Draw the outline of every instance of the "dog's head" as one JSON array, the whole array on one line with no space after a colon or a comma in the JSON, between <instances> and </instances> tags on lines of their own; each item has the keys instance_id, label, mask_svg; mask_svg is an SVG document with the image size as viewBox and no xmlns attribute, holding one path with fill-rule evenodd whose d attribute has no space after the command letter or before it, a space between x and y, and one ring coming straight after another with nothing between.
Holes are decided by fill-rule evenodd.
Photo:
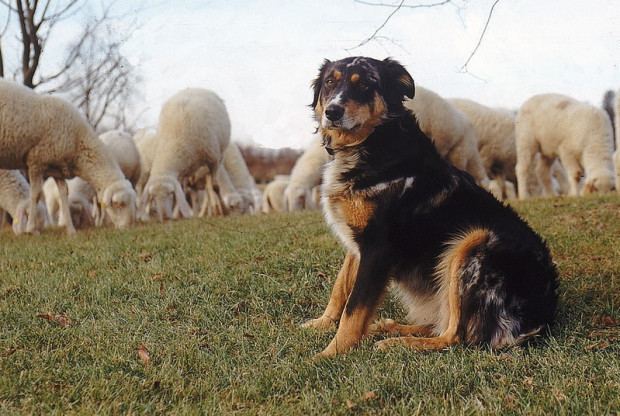
<instances>
[{"instance_id":1,"label":"dog's head","mask_svg":"<svg viewBox=\"0 0 620 416\"><path fill-rule=\"evenodd\" d=\"M413 98L415 91L414 82L411 76L401 64L391 59L379 60L363 57L351 57L333 62L326 59L320 69L318 77L313 81L314 97L311 105L326 143L328 150L357 145L363 141L372 131L386 119L400 116L405 110L403 104L404 97Z\"/></svg>"}]
</instances>

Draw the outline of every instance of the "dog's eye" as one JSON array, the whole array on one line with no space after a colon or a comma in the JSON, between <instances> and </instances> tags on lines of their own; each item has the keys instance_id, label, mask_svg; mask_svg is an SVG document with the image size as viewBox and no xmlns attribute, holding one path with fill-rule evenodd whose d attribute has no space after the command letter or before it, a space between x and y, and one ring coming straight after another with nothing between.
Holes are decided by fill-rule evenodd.
<instances>
[{"instance_id":1,"label":"dog's eye","mask_svg":"<svg viewBox=\"0 0 620 416\"><path fill-rule=\"evenodd\" d=\"M365 82L360 82L358 85L358 86L361 91L367 91L369 88L368 84L364 83Z\"/></svg>"},{"instance_id":2,"label":"dog's eye","mask_svg":"<svg viewBox=\"0 0 620 416\"><path fill-rule=\"evenodd\" d=\"M325 81L325 85L328 87L332 87L335 83L334 79L330 78L329 78Z\"/></svg>"}]
</instances>

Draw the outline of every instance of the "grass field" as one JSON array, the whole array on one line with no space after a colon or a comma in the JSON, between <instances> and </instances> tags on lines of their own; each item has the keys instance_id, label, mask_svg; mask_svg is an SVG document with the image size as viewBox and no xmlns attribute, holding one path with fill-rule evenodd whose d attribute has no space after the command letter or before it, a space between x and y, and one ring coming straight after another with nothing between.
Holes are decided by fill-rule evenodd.
<instances>
[{"instance_id":1,"label":"grass field","mask_svg":"<svg viewBox=\"0 0 620 416\"><path fill-rule=\"evenodd\" d=\"M440 353L417 354L399 348L386 353L375 351L369 339L349 355L316 362L309 359L329 342L332 334L299 329L300 322L321 314L343 254L318 213L181 221L167 224L142 226L121 233L110 229L81 232L71 239L57 230L40 236L15 238L7 229L0 233L0 413L115 414L123 413L226 414L517 414L620 414L620 196L597 198L542 200L519 204L515 207L548 240L561 274L561 299L558 320L551 337L529 346L501 352L459 347ZM389 298L380 316L402 318L402 310Z\"/></svg>"}]
</instances>

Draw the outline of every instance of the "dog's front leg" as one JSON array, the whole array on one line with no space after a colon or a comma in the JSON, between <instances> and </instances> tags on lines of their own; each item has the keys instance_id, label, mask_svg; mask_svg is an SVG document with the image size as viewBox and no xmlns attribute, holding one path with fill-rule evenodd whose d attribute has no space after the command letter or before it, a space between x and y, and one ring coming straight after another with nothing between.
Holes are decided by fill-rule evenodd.
<instances>
[{"instance_id":1,"label":"dog's front leg","mask_svg":"<svg viewBox=\"0 0 620 416\"><path fill-rule=\"evenodd\" d=\"M340 317L352 289L357 274L359 263L358 257L351 252L347 252L343 264L338 274L327 306L321 317L310 320L301 325L305 328L312 328L324 330L330 329L336 327L336 323Z\"/></svg>"},{"instance_id":2,"label":"dog's front leg","mask_svg":"<svg viewBox=\"0 0 620 416\"><path fill-rule=\"evenodd\" d=\"M318 356L325 357L347 352L358 343L365 336L376 309L385 292L388 280L389 259L385 254L374 249L361 251L357 275L354 284L341 317L337 333L330 343ZM374 247L382 245L378 244Z\"/></svg>"}]
</instances>

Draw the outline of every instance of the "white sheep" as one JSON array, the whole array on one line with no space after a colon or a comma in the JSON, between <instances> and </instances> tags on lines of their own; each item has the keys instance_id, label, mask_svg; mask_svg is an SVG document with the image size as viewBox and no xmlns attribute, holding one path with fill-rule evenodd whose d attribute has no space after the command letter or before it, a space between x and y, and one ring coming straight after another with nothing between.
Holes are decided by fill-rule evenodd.
<instances>
[{"instance_id":1,"label":"white sheep","mask_svg":"<svg viewBox=\"0 0 620 416\"><path fill-rule=\"evenodd\" d=\"M30 214L30 188L28 183L21 173L17 170L0 170L0 211L5 211L12 217L12 229L16 235L26 232L26 228ZM35 232L41 231L47 223L47 214L42 203L38 203L35 218ZM4 212L0 213L4 217Z\"/></svg>"},{"instance_id":2,"label":"white sheep","mask_svg":"<svg viewBox=\"0 0 620 416\"><path fill-rule=\"evenodd\" d=\"M233 186L243 199L243 213L255 213L259 210L260 204L260 192L252 175L251 175L244 158L237 144L231 141L224 152L223 162L223 166L228 174L230 180ZM257 194L258 196L258 204L257 201Z\"/></svg>"},{"instance_id":3,"label":"white sheep","mask_svg":"<svg viewBox=\"0 0 620 416\"><path fill-rule=\"evenodd\" d=\"M211 173L206 176L205 187L209 201L209 210L217 214L222 212L221 204L215 191L213 182L222 161L224 151L230 140L230 121L223 101L214 93L205 89L189 88L177 93L164 104L160 114L157 135L157 151L154 158L149 178L141 198L141 206L146 206L150 201L154 202L160 222L164 216L163 210L166 202L174 199L182 217L190 217L192 212L181 186L182 179L189 176L205 164Z\"/></svg>"},{"instance_id":4,"label":"white sheep","mask_svg":"<svg viewBox=\"0 0 620 416\"><path fill-rule=\"evenodd\" d=\"M477 138L474 129L463 113L458 110L451 104L437 94L420 86L416 86L414 99L404 101L405 107L412 111L422 131L433 140L434 144L441 156L450 162L454 166L471 174L479 185L487 187L489 180L479 155L477 145Z\"/></svg>"},{"instance_id":5,"label":"white sheep","mask_svg":"<svg viewBox=\"0 0 620 416\"><path fill-rule=\"evenodd\" d=\"M515 115L512 111L505 109L488 107L468 99L455 98L447 100L464 114L472 125L477 135L478 149L481 161L493 185L488 186L499 199L516 197L513 185L516 181L515 168L516 162L515 127ZM511 181L512 184L505 183Z\"/></svg>"},{"instance_id":6,"label":"white sheep","mask_svg":"<svg viewBox=\"0 0 620 416\"><path fill-rule=\"evenodd\" d=\"M285 191L286 206L288 211L293 211L316 208L312 200L312 189L321 183L323 168L330 158L322 143L322 138L318 135L314 135L309 146L301 156L297 160L291 172L289 183Z\"/></svg>"},{"instance_id":7,"label":"white sheep","mask_svg":"<svg viewBox=\"0 0 620 416\"><path fill-rule=\"evenodd\" d=\"M111 130L104 133L99 136L100 140L104 143L119 166L126 178L135 186L141 175L141 157L136 144L132 138L128 133L118 130Z\"/></svg>"},{"instance_id":8,"label":"white sheep","mask_svg":"<svg viewBox=\"0 0 620 416\"><path fill-rule=\"evenodd\" d=\"M620 90L618 90L615 95L615 136L616 134L615 141L615 151L614 155L616 174L616 188L619 193L620 191Z\"/></svg>"},{"instance_id":9,"label":"white sheep","mask_svg":"<svg viewBox=\"0 0 620 416\"><path fill-rule=\"evenodd\" d=\"M550 169L556 158L559 158L568 175L569 195L575 196L579 195L579 187L582 176L586 176L582 193L586 194L594 192L610 192L614 187L611 123L606 113L601 109L560 94L540 94L532 97L524 102L516 116L516 137L517 159L516 171L518 183L519 199L529 198L528 177L530 168L537 154L540 154L540 162L536 170L537 175L545 196L553 195L552 183Z\"/></svg>"},{"instance_id":10,"label":"white sheep","mask_svg":"<svg viewBox=\"0 0 620 416\"><path fill-rule=\"evenodd\" d=\"M262 212L266 214L273 212L286 212L286 201L284 193L289 183L289 177L286 175L276 175L273 181L268 184L263 191Z\"/></svg>"},{"instance_id":11,"label":"white sheep","mask_svg":"<svg viewBox=\"0 0 620 416\"><path fill-rule=\"evenodd\" d=\"M98 196L115 225L122 228L131 224L135 218L135 208L136 196L131 184L125 179L120 169L96 134L76 108L64 100L52 96L38 95L26 87L7 81L0 81L0 164L0 168L11 169L27 169L31 189L30 200L30 211L35 209L42 191L43 179L48 176L55 177L61 196L61 209L69 219L68 190L64 179L79 175L95 187ZM36 231L35 216L29 216L26 231L30 233ZM76 232L70 221L67 228L68 233Z\"/></svg>"}]
</instances>

